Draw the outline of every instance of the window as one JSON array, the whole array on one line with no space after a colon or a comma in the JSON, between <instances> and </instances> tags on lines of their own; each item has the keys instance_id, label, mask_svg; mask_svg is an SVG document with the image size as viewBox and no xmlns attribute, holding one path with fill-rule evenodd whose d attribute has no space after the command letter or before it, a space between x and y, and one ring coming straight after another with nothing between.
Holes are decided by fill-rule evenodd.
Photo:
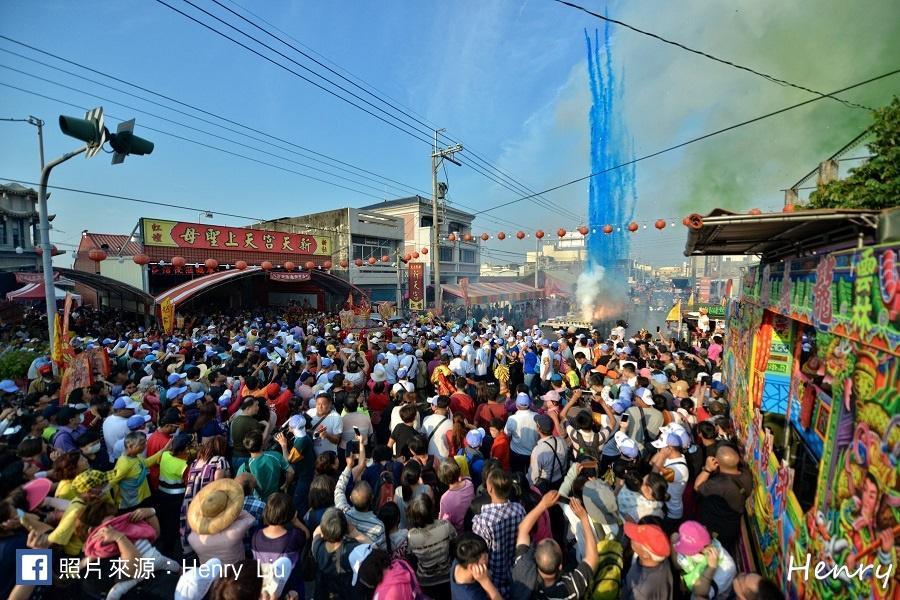
<instances>
[{"instance_id":1,"label":"window","mask_svg":"<svg viewBox=\"0 0 900 600\"><path fill-rule=\"evenodd\" d=\"M420 219L420 227L432 227L433 225L433 220L432 216L426 216L422 215Z\"/></svg>"},{"instance_id":2,"label":"window","mask_svg":"<svg viewBox=\"0 0 900 600\"><path fill-rule=\"evenodd\" d=\"M352 258L366 260L370 257L375 257L379 262L382 256L386 255L393 256L394 251L391 241L367 238L354 241L353 246Z\"/></svg>"},{"instance_id":3,"label":"window","mask_svg":"<svg viewBox=\"0 0 900 600\"><path fill-rule=\"evenodd\" d=\"M0 245L4 245L8 244L8 240L7 225L6 220L0 220Z\"/></svg>"},{"instance_id":4,"label":"window","mask_svg":"<svg viewBox=\"0 0 900 600\"><path fill-rule=\"evenodd\" d=\"M464 226L460 222L450 221L448 224L448 233L460 232L463 231Z\"/></svg>"},{"instance_id":5,"label":"window","mask_svg":"<svg viewBox=\"0 0 900 600\"><path fill-rule=\"evenodd\" d=\"M460 249L460 263L474 264L476 262L475 257L475 251L468 249Z\"/></svg>"},{"instance_id":6,"label":"window","mask_svg":"<svg viewBox=\"0 0 900 600\"><path fill-rule=\"evenodd\" d=\"M453 247L440 246L440 262L453 262Z\"/></svg>"},{"instance_id":7,"label":"window","mask_svg":"<svg viewBox=\"0 0 900 600\"><path fill-rule=\"evenodd\" d=\"M25 234L24 221L20 219L14 219L11 224L13 231L13 247L25 247Z\"/></svg>"}]
</instances>

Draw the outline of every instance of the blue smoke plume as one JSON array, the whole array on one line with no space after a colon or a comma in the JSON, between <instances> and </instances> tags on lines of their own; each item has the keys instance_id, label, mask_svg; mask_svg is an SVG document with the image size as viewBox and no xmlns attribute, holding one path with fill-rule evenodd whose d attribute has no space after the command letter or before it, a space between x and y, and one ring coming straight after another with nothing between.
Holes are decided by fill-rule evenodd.
<instances>
[{"instance_id":1,"label":"blue smoke plume","mask_svg":"<svg viewBox=\"0 0 900 600\"><path fill-rule=\"evenodd\" d=\"M589 82L592 98L592 104L589 115L591 139L591 173L598 173L590 179L588 221L589 228L587 265L577 281L577 297L583 321L595 321L623 317L628 305L626 285L630 243L627 225L633 218L637 198L634 166L613 168L629 161L633 156L633 143L623 122L621 108L623 74L617 75L613 72L610 36L610 26L607 21L602 30L593 31L593 37L585 30ZM612 234L604 234L601 229L608 224L614 227Z\"/></svg>"},{"instance_id":2,"label":"blue smoke plume","mask_svg":"<svg viewBox=\"0 0 900 600\"><path fill-rule=\"evenodd\" d=\"M592 233L588 237L588 272L602 266L607 281L613 276L624 279L627 273L623 266L629 255L631 233L625 227L633 219L637 197L635 183L635 165L609 170L617 165L627 162L633 157L633 143L623 119L620 107L624 76L613 72L610 36L610 25L607 21L602 30L593 31L593 38L585 29L589 82L592 98L592 106L589 114L591 137L591 172L600 174L590 178L588 224ZM602 234L602 227L609 223L615 228L611 234Z\"/></svg>"}]
</instances>

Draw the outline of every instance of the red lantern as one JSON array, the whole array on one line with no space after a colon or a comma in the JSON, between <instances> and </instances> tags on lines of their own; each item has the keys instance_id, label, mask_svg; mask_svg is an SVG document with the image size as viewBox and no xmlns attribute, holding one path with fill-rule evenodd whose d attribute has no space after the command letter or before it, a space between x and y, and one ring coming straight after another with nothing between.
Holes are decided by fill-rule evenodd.
<instances>
[{"instance_id":1,"label":"red lantern","mask_svg":"<svg viewBox=\"0 0 900 600\"><path fill-rule=\"evenodd\" d=\"M204 264L208 270L215 270L217 269L219 264L217 260L212 258L210 258L205 260Z\"/></svg>"},{"instance_id":2,"label":"red lantern","mask_svg":"<svg viewBox=\"0 0 900 600\"><path fill-rule=\"evenodd\" d=\"M786 204L783 208L783 212L787 213L791 213L795 212L795 206L792 202L791 204Z\"/></svg>"},{"instance_id":3,"label":"red lantern","mask_svg":"<svg viewBox=\"0 0 900 600\"><path fill-rule=\"evenodd\" d=\"M133 262L138 265L147 265L150 261L149 255L143 254L138 254L133 257Z\"/></svg>"},{"instance_id":4,"label":"red lantern","mask_svg":"<svg viewBox=\"0 0 900 600\"><path fill-rule=\"evenodd\" d=\"M385 263L391 262L390 261L390 256L388 255L384 255L381 257L381 261Z\"/></svg>"},{"instance_id":5,"label":"red lantern","mask_svg":"<svg viewBox=\"0 0 900 600\"><path fill-rule=\"evenodd\" d=\"M405 263L406 262L410 262L408 261L412 260L412 255L411 253L407 253L404 258Z\"/></svg>"},{"instance_id":6,"label":"red lantern","mask_svg":"<svg viewBox=\"0 0 900 600\"><path fill-rule=\"evenodd\" d=\"M453 242L455 242L457 238L455 233L451 233L448 237L448 241Z\"/></svg>"},{"instance_id":7,"label":"red lantern","mask_svg":"<svg viewBox=\"0 0 900 600\"><path fill-rule=\"evenodd\" d=\"M419 252L415 251L412 254L413 258L418 259L420 256Z\"/></svg>"},{"instance_id":8,"label":"red lantern","mask_svg":"<svg viewBox=\"0 0 900 600\"><path fill-rule=\"evenodd\" d=\"M502 240L504 240L506 236L506 234L502 231L497 234L497 239Z\"/></svg>"},{"instance_id":9,"label":"red lantern","mask_svg":"<svg viewBox=\"0 0 900 600\"><path fill-rule=\"evenodd\" d=\"M358 258L356 259L355 259L354 263L357 267L361 267L363 264L363 260Z\"/></svg>"},{"instance_id":10,"label":"red lantern","mask_svg":"<svg viewBox=\"0 0 900 600\"><path fill-rule=\"evenodd\" d=\"M101 262L107 258L107 254L104 250L95 248L90 250L88 254L89 259L95 262Z\"/></svg>"},{"instance_id":11,"label":"red lantern","mask_svg":"<svg viewBox=\"0 0 900 600\"><path fill-rule=\"evenodd\" d=\"M655 223L655 227L660 230L664 229L666 226L666 221L663 219L658 219Z\"/></svg>"},{"instance_id":12,"label":"red lantern","mask_svg":"<svg viewBox=\"0 0 900 600\"><path fill-rule=\"evenodd\" d=\"M427 247L423 247L421 250L421 252L423 255L427 255L429 251Z\"/></svg>"},{"instance_id":13,"label":"red lantern","mask_svg":"<svg viewBox=\"0 0 900 600\"><path fill-rule=\"evenodd\" d=\"M483 241L487 241L489 238L490 236L488 235L490 234L484 233L480 236Z\"/></svg>"},{"instance_id":14,"label":"red lantern","mask_svg":"<svg viewBox=\"0 0 900 600\"><path fill-rule=\"evenodd\" d=\"M307 261L305 264L305 268L310 271L314 270L316 265L313 261Z\"/></svg>"},{"instance_id":15,"label":"red lantern","mask_svg":"<svg viewBox=\"0 0 900 600\"><path fill-rule=\"evenodd\" d=\"M578 232L583 236L587 235L589 231L589 227L583 225L578 228Z\"/></svg>"},{"instance_id":16,"label":"red lantern","mask_svg":"<svg viewBox=\"0 0 900 600\"><path fill-rule=\"evenodd\" d=\"M473 240L474 239L472 234L470 233L468 233L464 235L464 241L468 242L472 242Z\"/></svg>"},{"instance_id":17,"label":"red lantern","mask_svg":"<svg viewBox=\"0 0 900 600\"><path fill-rule=\"evenodd\" d=\"M748 214L753 215L758 215L762 214L762 211L758 208L754 208L750 210Z\"/></svg>"},{"instance_id":18,"label":"red lantern","mask_svg":"<svg viewBox=\"0 0 900 600\"><path fill-rule=\"evenodd\" d=\"M535 237L539 239L541 239L543 238L545 234L543 230L537 230L535 233Z\"/></svg>"},{"instance_id":19,"label":"red lantern","mask_svg":"<svg viewBox=\"0 0 900 600\"><path fill-rule=\"evenodd\" d=\"M369 265L375 265L376 263L377 262L375 257L369 257L368 262Z\"/></svg>"},{"instance_id":20,"label":"red lantern","mask_svg":"<svg viewBox=\"0 0 900 600\"><path fill-rule=\"evenodd\" d=\"M246 269L248 265L246 261L241 260L237 260L235 264L235 268L240 271L242 271Z\"/></svg>"},{"instance_id":21,"label":"red lantern","mask_svg":"<svg viewBox=\"0 0 900 600\"><path fill-rule=\"evenodd\" d=\"M272 269L273 267L273 263L269 261L263 261L260 266L263 270L268 271Z\"/></svg>"},{"instance_id":22,"label":"red lantern","mask_svg":"<svg viewBox=\"0 0 900 600\"><path fill-rule=\"evenodd\" d=\"M323 264L323 268L327 270L330 270L332 267L333 266L332 261L325 261Z\"/></svg>"},{"instance_id":23,"label":"red lantern","mask_svg":"<svg viewBox=\"0 0 900 600\"><path fill-rule=\"evenodd\" d=\"M516 236L519 240L524 239L526 234L522 231L518 231L516 234Z\"/></svg>"},{"instance_id":24,"label":"red lantern","mask_svg":"<svg viewBox=\"0 0 900 600\"><path fill-rule=\"evenodd\" d=\"M346 259L341 259L339 263L339 264L341 268L346 269L349 265L349 261Z\"/></svg>"},{"instance_id":25,"label":"red lantern","mask_svg":"<svg viewBox=\"0 0 900 600\"><path fill-rule=\"evenodd\" d=\"M566 235L566 230L563 228L559 228L557 231L557 233L558 237L562 238L563 237Z\"/></svg>"},{"instance_id":26,"label":"red lantern","mask_svg":"<svg viewBox=\"0 0 900 600\"><path fill-rule=\"evenodd\" d=\"M639 228L638 224L634 222L633 222L628 225L628 229L631 233L636 232Z\"/></svg>"},{"instance_id":27,"label":"red lantern","mask_svg":"<svg viewBox=\"0 0 900 600\"><path fill-rule=\"evenodd\" d=\"M293 271L296 267L295 263L291 261L286 261L283 265L284 269L288 271Z\"/></svg>"},{"instance_id":28,"label":"red lantern","mask_svg":"<svg viewBox=\"0 0 900 600\"><path fill-rule=\"evenodd\" d=\"M186 264L186 259L180 256L176 256L172 258L172 263L173 267L180 268L184 267Z\"/></svg>"},{"instance_id":29,"label":"red lantern","mask_svg":"<svg viewBox=\"0 0 900 600\"><path fill-rule=\"evenodd\" d=\"M607 224L602 229L603 233L608 235L612 233L613 232L613 228L611 225Z\"/></svg>"}]
</instances>

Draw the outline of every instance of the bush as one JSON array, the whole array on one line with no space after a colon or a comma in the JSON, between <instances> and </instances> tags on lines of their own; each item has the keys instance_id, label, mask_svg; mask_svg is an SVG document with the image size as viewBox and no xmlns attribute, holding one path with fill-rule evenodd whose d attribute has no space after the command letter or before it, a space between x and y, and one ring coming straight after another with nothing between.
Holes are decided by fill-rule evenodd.
<instances>
[{"instance_id":1,"label":"bush","mask_svg":"<svg viewBox=\"0 0 900 600\"><path fill-rule=\"evenodd\" d=\"M38 353L24 350L11 350L0 355L0 379L22 379L26 378L28 370L31 364L39 355Z\"/></svg>"},{"instance_id":2,"label":"bush","mask_svg":"<svg viewBox=\"0 0 900 600\"><path fill-rule=\"evenodd\" d=\"M810 195L808 208L844 208L880 210L900 205L900 99L895 96L888 106L874 111L874 121L871 129L873 140L867 145L872 155L868 161L858 167L851 169L848 177L842 180L837 180L820 187Z\"/></svg>"}]
</instances>

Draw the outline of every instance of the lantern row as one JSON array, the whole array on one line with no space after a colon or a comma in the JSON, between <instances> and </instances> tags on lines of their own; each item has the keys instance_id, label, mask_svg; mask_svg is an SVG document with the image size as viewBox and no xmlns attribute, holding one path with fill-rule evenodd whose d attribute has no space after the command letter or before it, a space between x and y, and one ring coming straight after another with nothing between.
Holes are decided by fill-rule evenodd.
<instances>
[{"instance_id":1,"label":"lantern row","mask_svg":"<svg viewBox=\"0 0 900 600\"><path fill-rule=\"evenodd\" d=\"M477 237L470 233L464 234L451 233L443 239L445 239L451 242L459 241L472 242ZM488 233L483 233L478 236L482 241L486 241L490 239L505 240L508 236L505 232L501 231L494 236ZM675 223L668 223L665 219L660 219L654 222L654 227L659 230L665 229L667 227L674 227ZM574 231L586 237L591 232L595 233L599 230L590 228L586 226L581 226ZM610 224L607 224L600 228L601 232L608 235L619 229ZM627 230L633 233L638 231L641 227L637 222L631 222L626 227ZM546 235L544 231L539 229L534 232L534 237L538 239L543 239ZM524 231L518 231L514 236L520 240L530 236ZM563 228L559 228L556 233L559 238L565 237L569 232ZM647 229L646 224L642 228Z\"/></svg>"}]
</instances>

